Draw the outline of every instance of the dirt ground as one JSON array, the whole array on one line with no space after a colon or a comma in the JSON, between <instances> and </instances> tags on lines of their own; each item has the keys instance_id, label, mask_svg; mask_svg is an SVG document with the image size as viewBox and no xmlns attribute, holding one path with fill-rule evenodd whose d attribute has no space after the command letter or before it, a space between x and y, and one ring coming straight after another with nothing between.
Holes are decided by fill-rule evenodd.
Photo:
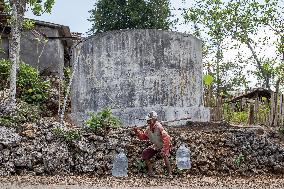
<instances>
[{"instance_id":1,"label":"dirt ground","mask_svg":"<svg viewBox=\"0 0 284 189\"><path fill-rule=\"evenodd\" d=\"M61 188L68 189L80 188L80 189L103 188L150 188L148 189L161 188L165 189L168 188L186 188L193 189L203 188L208 189L210 188L215 189L230 188L234 189L241 188L263 188L267 189L272 188L284 188L284 176L269 176L265 176L249 177L245 178L237 177L211 177L195 176L179 178L177 177L171 179L163 177L150 178L138 177L116 178L112 177L100 178L88 176L53 176L49 177L39 176L18 176L4 177L0 178L0 188L3 189L57 189Z\"/></svg>"}]
</instances>

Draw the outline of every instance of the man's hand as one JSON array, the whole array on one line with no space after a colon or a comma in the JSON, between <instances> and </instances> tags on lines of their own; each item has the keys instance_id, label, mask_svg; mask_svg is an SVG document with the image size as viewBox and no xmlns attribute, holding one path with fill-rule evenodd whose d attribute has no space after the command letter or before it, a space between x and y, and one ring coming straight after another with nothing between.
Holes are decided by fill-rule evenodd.
<instances>
[{"instance_id":1,"label":"man's hand","mask_svg":"<svg viewBox=\"0 0 284 189\"><path fill-rule=\"evenodd\" d=\"M169 155L169 150L161 149L160 153L162 157L165 157Z\"/></svg>"},{"instance_id":2,"label":"man's hand","mask_svg":"<svg viewBox=\"0 0 284 189\"><path fill-rule=\"evenodd\" d=\"M136 133L138 133L138 127L136 126L131 129Z\"/></svg>"}]
</instances>

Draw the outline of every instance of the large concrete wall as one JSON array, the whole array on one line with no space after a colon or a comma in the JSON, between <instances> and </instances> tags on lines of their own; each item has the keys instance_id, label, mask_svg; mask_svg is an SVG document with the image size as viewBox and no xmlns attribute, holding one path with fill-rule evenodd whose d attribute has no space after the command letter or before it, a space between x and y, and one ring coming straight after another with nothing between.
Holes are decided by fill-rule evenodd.
<instances>
[{"instance_id":1,"label":"large concrete wall","mask_svg":"<svg viewBox=\"0 0 284 189\"><path fill-rule=\"evenodd\" d=\"M20 60L38 69L42 73L57 75L63 75L64 59L64 46L61 40L57 39L49 39L47 43L39 42L38 39L40 36L31 31L22 31L21 41ZM59 37L58 29L54 28L47 27L41 26L36 26L36 30L48 36ZM8 38L3 38L2 47L5 53L0 53L0 58L8 58L9 54L8 49L9 49Z\"/></svg>"},{"instance_id":2,"label":"large concrete wall","mask_svg":"<svg viewBox=\"0 0 284 189\"><path fill-rule=\"evenodd\" d=\"M73 117L79 122L87 118L88 112L95 112L100 110L105 107L112 107L114 113L122 119L125 125L144 124L144 120L135 119L135 117L144 118L147 113L152 110L156 111L159 115L159 119L164 120L168 120L191 116L194 121L209 121L209 110L202 106L203 89L202 78L202 64L201 41L190 35L175 32L158 30L122 30L104 33L93 36L84 42L81 46L78 65L75 76L72 89L72 109Z\"/></svg>"}]
</instances>

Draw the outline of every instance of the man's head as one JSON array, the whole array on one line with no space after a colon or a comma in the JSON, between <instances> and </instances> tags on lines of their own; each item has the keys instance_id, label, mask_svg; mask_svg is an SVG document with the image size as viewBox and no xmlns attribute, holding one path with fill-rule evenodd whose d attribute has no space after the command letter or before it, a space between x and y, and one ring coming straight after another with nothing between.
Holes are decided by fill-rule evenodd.
<instances>
[{"instance_id":1,"label":"man's head","mask_svg":"<svg viewBox=\"0 0 284 189\"><path fill-rule=\"evenodd\" d=\"M147 114L146 119L147 123L150 124L154 124L157 120L158 115L157 114L155 111L151 111L151 112Z\"/></svg>"}]
</instances>

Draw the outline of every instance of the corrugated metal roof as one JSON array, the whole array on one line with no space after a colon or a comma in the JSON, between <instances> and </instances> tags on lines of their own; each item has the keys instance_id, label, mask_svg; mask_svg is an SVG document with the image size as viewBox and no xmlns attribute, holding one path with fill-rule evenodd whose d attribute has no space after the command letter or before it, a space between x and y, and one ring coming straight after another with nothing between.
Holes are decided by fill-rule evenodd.
<instances>
[{"instance_id":1,"label":"corrugated metal roof","mask_svg":"<svg viewBox=\"0 0 284 189\"><path fill-rule=\"evenodd\" d=\"M249 92L238 96L233 98L234 99L232 99L227 102L235 102L241 99L246 98L250 99L258 97L267 97L265 98L270 99L271 97L271 91L268 90L263 88L256 88Z\"/></svg>"}]
</instances>

